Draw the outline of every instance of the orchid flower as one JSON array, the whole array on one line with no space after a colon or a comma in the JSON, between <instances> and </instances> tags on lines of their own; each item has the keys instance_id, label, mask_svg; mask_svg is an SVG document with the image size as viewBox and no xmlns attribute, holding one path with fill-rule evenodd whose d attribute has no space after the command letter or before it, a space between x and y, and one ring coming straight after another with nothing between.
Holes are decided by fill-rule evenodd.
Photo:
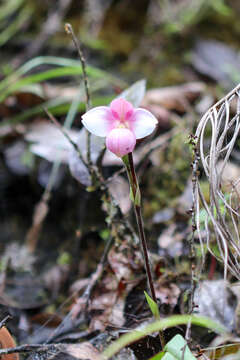
<instances>
[{"instance_id":1,"label":"orchid flower","mask_svg":"<svg viewBox=\"0 0 240 360\"><path fill-rule=\"evenodd\" d=\"M154 130L158 121L149 111L141 108L134 108L131 103L122 98L117 98L111 102L110 106L101 106L91 109L82 116L82 122L83 124L89 132L97 136L106 137L106 148L120 157L132 152L135 147L137 139L143 138L151 134Z\"/></svg>"}]
</instances>

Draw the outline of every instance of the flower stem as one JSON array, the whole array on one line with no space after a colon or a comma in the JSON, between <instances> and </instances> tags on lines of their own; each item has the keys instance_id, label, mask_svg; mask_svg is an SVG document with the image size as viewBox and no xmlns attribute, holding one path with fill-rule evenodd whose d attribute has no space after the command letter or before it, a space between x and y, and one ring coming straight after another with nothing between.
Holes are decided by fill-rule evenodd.
<instances>
[{"instance_id":1,"label":"flower stem","mask_svg":"<svg viewBox=\"0 0 240 360\"><path fill-rule=\"evenodd\" d=\"M141 206L134 203L134 206L137 223L140 238L142 247L145 266L146 271L150 290L151 292L151 296L155 303L157 300L153 283L153 279L150 264L146 239L143 224L143 220L141 210ZM132 154L131 152L128 156L133 185L130 187L132 187L133 197L135 198L137 191L139 187L134 167Z\"/></svg>"},{"instance_id":2,"label":"flower stem","mask_svg":"<svg viewBox=\"0 0 240 360\"><path fill-rule=\"evenodd\" d=\"M153 282L153 278L149 259L147 243L145 234L141 209L141 196L138 182L134 166L133 160L132 153L130 153L122 158L122 159L126 167L130 185L132 201L133 201L136 218L138 228L139 236L141 243L142 250L144 261L147 278L149 287L153 301L157 304L157 300ZM163 331L160 331L159 334L162 348L164 347L165 343Z\"/></svg>"}]
</instances>

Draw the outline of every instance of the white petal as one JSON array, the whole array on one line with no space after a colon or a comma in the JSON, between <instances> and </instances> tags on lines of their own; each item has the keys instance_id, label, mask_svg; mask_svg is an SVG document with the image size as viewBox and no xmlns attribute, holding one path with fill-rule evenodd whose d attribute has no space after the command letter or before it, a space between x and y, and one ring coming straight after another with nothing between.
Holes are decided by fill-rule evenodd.
<instances>
[{"instance_id":1,"label":"white petal","mask_svg":"<svg viewBox=\"0 0 240 360\"><path fill-rule=\"evenodd\" d=\"M109 108L109 107L104 106L100 106L90 110L82 116L82 122L88 131L97 136L104 137L108 134L107 133L111 130L111 112Z\"/></svg>"},{"instance_id":2,"label":"white petal","mask_svg":"<svg viewBox=\"0 0 240 360\"><path fill-rule=\"evenodd\" d=\"M131 124L131 128L134 133L135 133L136 139L144 138L145 137L151 134L155 129L158 122L154 115L150 114L152 113L142 108L137 108L134 112L134 119L132 123Z\"/></svg>"}]
</instances>

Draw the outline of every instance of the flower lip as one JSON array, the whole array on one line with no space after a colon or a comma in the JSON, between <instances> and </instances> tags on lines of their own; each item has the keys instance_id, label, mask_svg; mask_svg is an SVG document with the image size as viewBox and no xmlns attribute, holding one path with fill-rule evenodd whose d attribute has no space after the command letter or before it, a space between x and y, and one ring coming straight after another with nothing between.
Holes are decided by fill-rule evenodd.
<instances>
[{"instance_id":1,"label":"flower lip","mask_svg":"<svg viewBox=\"0 0 240 360\"><path fill-rule=\"evenodd\" d=\"M121 157L133 151L134 148L136 144L136 140L135 136L131 130L124 128L116 128L118 129L113 129L107 136L106 141L106 145L108 149L109 150L118 156Z\"/></svg>"}]
</instances>

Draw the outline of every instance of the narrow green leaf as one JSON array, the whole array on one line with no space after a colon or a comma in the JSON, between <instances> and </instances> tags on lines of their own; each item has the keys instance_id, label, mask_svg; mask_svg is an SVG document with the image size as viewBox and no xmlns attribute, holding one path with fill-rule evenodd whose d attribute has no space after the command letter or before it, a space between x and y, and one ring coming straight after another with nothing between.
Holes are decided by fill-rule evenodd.
<instances>
[{"instance_id":1,"label":"narrow green leaf","mask_svg":"<svg viewBox=\"0 0 240 360\"><path fill-rule=\"evenodd\" d=\"M147 360L162 360L164 355L164 352L161 352L155 355L149 359Z\"/></svg>"},{"instance_id":2,"label":"narrow green leaf","mask_svg":"<svg viewBox=\"0 0 240 360\"><path fill-rule=\"evenodd\" d=\"M164 355L164 353L162 350L161 352L155 355L149 359L147 360L162 360Z\"/></svg>"},{"instance_id":3,"label":"narrow green leaf","mask_svg":"<svg viewBox=\"0 0 240 360\"><path fill-rule=\"evenodd\" d=\"M146 291L144 291L145 296L151 311L153 315L156 319L160 319L160 315L158 306L156 302L148 295Z\"/></svg>"},{"instance_id":4,"label":"narrow green leaf","mask_svg":"<svg viewBox=\"0 0 240 360\"><path fill-rule=\"evenodd\" d=\"M38 82L49 80L53 78L64 76L68 76L81 75L82 71L79 61L71 59L51 56L42 56L32 59L16 70L11 73L0 82L0 90L1 94L0 101L2 101L9 95L15 91L20 90L24 86L32 84ZM123 81L104 71L89 65L88 65L86 70L89 77L96 79L104 79L104 80L121 87L126 87L127 84ZM51 65L56 67L50 70L42 71L42 70L37 73L26 76L27 73L32 70L42 65Z\"/></svg>"},{"instance_id":5,"label":"narrow green leaf","mask_svg":"<svg viewBox=\"0 0 240 360\"><path fill-rule=\"evenodd\" d=\"M7 0L9 1L5 1L5 3L1 4L0 9L0 18L1 24L2 26L2 21L7 20L5 19L19 9L22 4L25 1L23 0Z\"/></svg>"},{"instance_id":6,"label":"narrow green leaf","mask_svg":"<svg viewBox=\"0 0 240 360\"><path fill-rule=\"evenodd\" d=\"M14 21L10 23L10 25L0 32L0 46L4 45L5 43L17 33L22 26L32 14L33 12L33 8L30 6L26 6L19 10L18 9L18 14L14 20Z\"/></svg>"}]
</instances>

